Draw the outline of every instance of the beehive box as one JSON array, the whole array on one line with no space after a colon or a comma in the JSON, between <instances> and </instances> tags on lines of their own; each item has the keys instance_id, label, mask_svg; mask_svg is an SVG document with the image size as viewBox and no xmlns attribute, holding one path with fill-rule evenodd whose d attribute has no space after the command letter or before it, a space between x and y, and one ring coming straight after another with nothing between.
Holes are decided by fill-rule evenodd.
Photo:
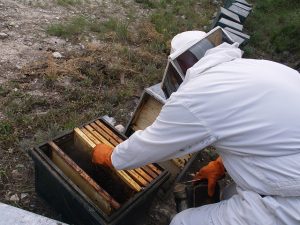
<instances>
[{"instance_id":1,"label":"beehive box","mask_svg":"<svg viewBox=\"0 0 300 225\"><path fill-rule=\"evenodd\" d=\"M31 155L34 160L36 174L35 179L37 192L51 204L57 210L62 213L67 222L77 224L109 224L113 225L130 224L138 224L138 219L145 211L146 207L139 207L150 201L160 185L167 180L169 173L160 166L156 164L150 164L138 169L120 171L95 165L91 163L91 151L94 146L99 143L103 143L114 146L127 138L119 133L102 119L97 119L64 135L31 150Z\"/></svg>"},{"instance_id":2,"label":"beehive box","mask_svg":"<svg viewBox=\"0 0 300 225\"><path fill-rule=\"evenodd\" d=\"M160 83L145 89L135 110L125 129L125 135L129 137L131 135L138 130L143 130L154 122L156 118L159 114L163 106L167 100L161 88L161 84ZM178 174L185 166L187 162L188 162L192 155L190 154L179 158L175 158L171 160L157 163L162 166L171 173L171 177L168 183L172 183L172 182Z\"/></svg>"}]
</instances>

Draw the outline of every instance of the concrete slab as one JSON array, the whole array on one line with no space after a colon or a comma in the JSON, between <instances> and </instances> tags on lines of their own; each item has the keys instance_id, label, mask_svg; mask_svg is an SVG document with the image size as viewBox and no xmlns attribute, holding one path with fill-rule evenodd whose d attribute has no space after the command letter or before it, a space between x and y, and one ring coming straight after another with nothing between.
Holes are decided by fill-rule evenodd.
<instances>
[{"instance_id":1,"label":"concrete slab","mask_svg":"<svg viewBox=\"0 0 300 225\"><path fill-rule=\"evenodd\" d=\"M40 224L47 225L65 225L67 224L52 219L23 210L12 206L1 203L0 204L0 225L42 225Z\"/></svg>"}]
</instances>

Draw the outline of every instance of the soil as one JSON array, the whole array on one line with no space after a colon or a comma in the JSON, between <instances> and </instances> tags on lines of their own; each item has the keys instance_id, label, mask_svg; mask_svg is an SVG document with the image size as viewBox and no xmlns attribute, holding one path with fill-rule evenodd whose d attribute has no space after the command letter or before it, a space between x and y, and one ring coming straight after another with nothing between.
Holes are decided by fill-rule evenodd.
<instances>
[{"instance_id":1,"label":"soil","mask_svg":"<svg viewBox=\"0 0 300 225\"><path fill-rule=\"evenodd\" d=\"M126 10L127 4L138 13L135 16L142 18L149 11L140 7L140 5L130 0L126 0L119 4L115 1L90 0L83 3L83 7L63 6L58 5L56 1L34 0L0 0L0 33L4 33L0 38L0 86L4 86L9 82L15 80L23 80L26 85L30 86L29 90L22 90L33 96L47 96L58 101L60 97L57 92L47 92L40 89L40 84L38 79L27 78L24 74L24 69L28 65L40 60L45 59L54 52L58 52L63 55L69 52L82 50L83 46L80 42L74 43L68 40L63 39L47 35L46 30L48 25L58 22L78 14L87 14L91 17L103 19L113 16L119 18L126 17ZM0 202L8 204L28 210L41 215L60 220L62 217L36 194L34 184L34 165L26 150L20 146L11 145L14 147L0 149ZM68 86L70 83L67 78L62 78L62 85ZM6 119L3 109L0 108L0 120ZM45 114L43 108L38 107L35 114ZM21 142L27 146L26 141L33 137L27 136ZM91 35L90 39L94 39Z\"/></svg>"}]
</instances>

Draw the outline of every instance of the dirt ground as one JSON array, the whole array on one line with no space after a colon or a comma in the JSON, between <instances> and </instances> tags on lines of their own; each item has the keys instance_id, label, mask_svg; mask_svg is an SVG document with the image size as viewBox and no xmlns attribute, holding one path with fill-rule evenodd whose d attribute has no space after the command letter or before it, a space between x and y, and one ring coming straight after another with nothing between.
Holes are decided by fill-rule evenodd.
<instances>
[{"instance_id":1,"label":"dirt ground","mask_svg":"<svg viewBox=\"0 0 300 225\"><path fill-rule=\"evenodd\" d=\"M0 84L3 88L9 82L18 80L26 79L23 69L34 62L48 57L49 53L59 52L63 55L68 52L73 51L80 51L84 47L81 43L74 44L67 40L47 35L45 30L48 25L52 23L56 23L76 14L81 13L88 14L92 17L99 17L104 18L108 16L125 17L126 5L130 4L131 10L136 9L136 16L142 17L148 12L132 1L122 1L121 5L113 1L108 1L94 0L83 3L83 7L65 7L57 4L56 1L32 0L0 0L0 7L0 48ZM48 206L47 203L37 196L34 186L34 171L32 162L25 149L20 146L12 145L6 148L2 145L0 151L0 201L9 204L43 215L53 218L60 219L60 215ZM55 92L41 90L38 78L34 78L25 82L30 88L21 89L29 94L38 98L40 97L59 98L59 94ZM6 118L3 108L0 108L0 120L5 120ZM29 134L28 136L24 135L24 139L31 139L33 135ZM43 110L39 109L36 113L43 114ZM4 101L1 95L0 102Z\"/></svg>"},{"instance_id":2,"label":"dirt ground","mask_svg":"<svg viewBox=\"0 0 300 225\"><path fill-rule=\"evenodd\" d=\"M68 67L77 68L75 64L79 62L81 71L89 67L95 67L95 70L102 70L104 66L109 69L110 61L119 60L113 53L108 54L111 50L106 43L98 39L92 34L87 34L81 39L74 41L67 38L60 38L47 34L47 26L61 22L77 15L88 15L91 19L103 20L113 17L125 20L134 12L135 20L143 20L151 11L132 0L118 1L93 0L81 1L80 5L59 5L58 1L32 0L0 0L0 120L1 124L0 129L1 140L0 151L0 202L8 204L28 210L41 215L60 220L61 216L35 193L33 163L27 152L29 148L58 134L56 125L49 124L56 120L52 118L49 121L46 116L54 107L63 107L65 95L69 94L70 90L77 90L81 87L72 84L72 77L65 75L69 72ZM151 211L144 224L168 224L170 214L174 213L175 207L171 197L167 196L167 200L155 200ZM136 97L129 99L121 109L115 109L122 113L119 117L123 124L134 108L143 87L136 87ZM163 67L164 63L161 57L142 54L142 56L150 61L157 61L157 67ZM44 76L58 71L64 74L53 81L51 76ZM110 55L110 57L101 57L98 61L90 52ZM62 70L58 69L61 57L70 63L64 64ZM88 121L87 117L76 118L77 124ZM39 117L46 119L43 123L33 123ZM79 96L71 95L69 102L75 101ZM75 58L84 57L84 66ZM100 94L98 90L90 94L94 96ZM126 75L136 74L136 71L129 71ZM95 113L91 113L89 118L96 118ZM50 134L44 135L44 130L49 131ZM58 58L52 53L59 52ZM118 49L118 44L113 43L116 49ZM90 114L85 110L82 114ZM76 79L81 80L80 74ZM112 103L119 100L112 99ZM67 88L66 92L60 90ZM122 84L124 79L120 78ZM42 124L43 128L38 128Z\"/></svg>"}]
</instances>

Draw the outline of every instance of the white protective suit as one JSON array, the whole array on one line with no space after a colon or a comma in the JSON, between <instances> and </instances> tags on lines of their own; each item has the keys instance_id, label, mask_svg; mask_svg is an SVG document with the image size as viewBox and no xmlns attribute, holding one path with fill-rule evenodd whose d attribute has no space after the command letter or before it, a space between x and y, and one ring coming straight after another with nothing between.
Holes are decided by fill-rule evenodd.
<instances>
[{"instance_id":1,"label":"white protective suit","mask_svg":"<svg viewBox=\"0 0 300 225\"><path fill-rule=\"evenodd\" d=\"M188 70L184 81L176 92L172 94L154 123L143 131L137 131L126 141L117 146L112 155L112 161L115 168L120 169L134 168L149 163L168 159L195 152L209 145L214 146L222 158L226 169L238 186L238 194L227 200L214 204L186 210L178 214L173 220L171 225L220 225L246 224L277 225L285 224L289 225L300 224L300 76L298 72L286 66L274 62L263 60L241 59L241 50L234 45L224 43L207 51L204 57Z\"/></svg>"}]
</instances>

